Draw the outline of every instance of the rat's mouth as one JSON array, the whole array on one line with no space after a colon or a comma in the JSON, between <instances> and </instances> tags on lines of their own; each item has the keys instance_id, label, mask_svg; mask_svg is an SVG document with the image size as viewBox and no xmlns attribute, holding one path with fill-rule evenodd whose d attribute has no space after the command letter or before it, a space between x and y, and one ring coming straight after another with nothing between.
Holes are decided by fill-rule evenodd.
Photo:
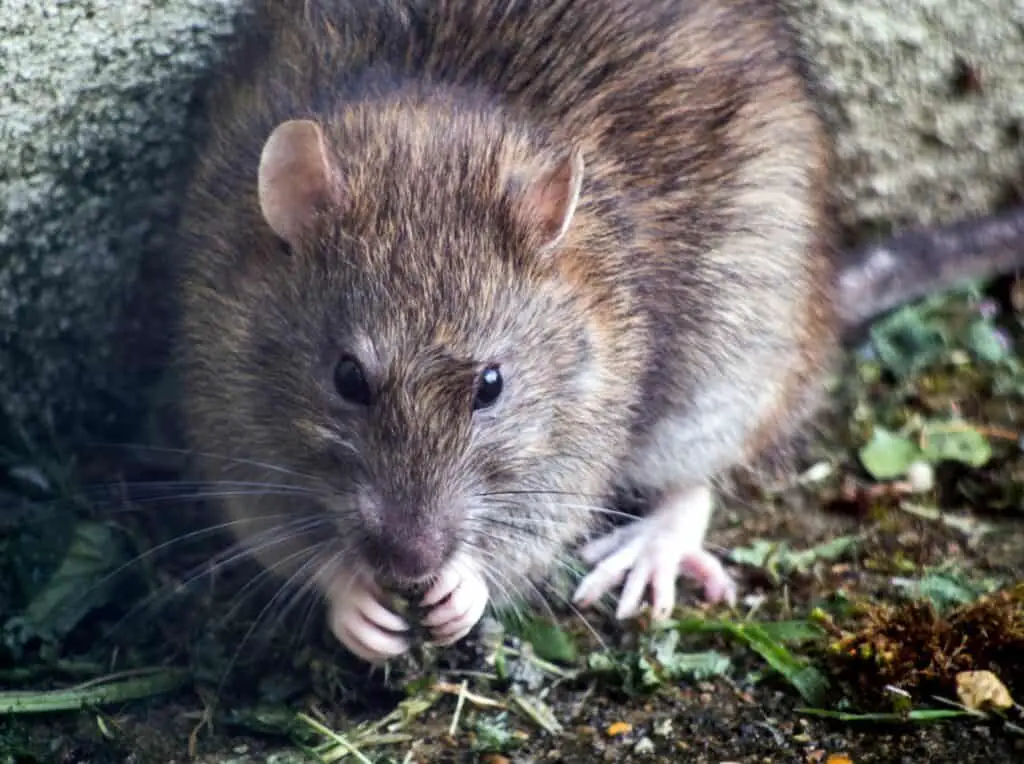
<instances>
[{"instance_id":1,"label":"rat's mouth","mask_svg":"<svg viewBox=\"0 0 1024 764\"><path fill-rule=\"evenodd\" d=\"M398 544L373 544L366 550L365 557L367 564L374 573L374 578L382 585L391 590L413 593L428 589L437 579L453 557L453 553L447 550L429 546L425 540L409 539Z\"/></svg>"},{"instance_id":2,"label":"rat's mouth","mask_svg":"<svg viewBox=\"0 0 1024 764\"><path fill-rule=\"evenodd\" d=\"M414 589L432 583L452 560L458 546L458 534L452 530L447 514L407 503L371 500L362 513L363 519L357 551L380 584L395 589Z\"/></svg>"}]
</instances>

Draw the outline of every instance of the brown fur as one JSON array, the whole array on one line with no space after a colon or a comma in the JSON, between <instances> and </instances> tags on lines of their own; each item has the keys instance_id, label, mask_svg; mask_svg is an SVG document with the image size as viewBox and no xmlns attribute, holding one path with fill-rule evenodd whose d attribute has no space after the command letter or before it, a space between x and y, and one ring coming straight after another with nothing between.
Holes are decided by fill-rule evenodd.
<instances>
[{"instance_id":1,"label":"brown fur","mask_svg":"<svg viewBox=\"0 0 1024 764\"><path fill-rule=\"evenodd\" d=\"M273 0L258 8L237 58L210 98L210 139L200 158L182 224L184 255L180 348L188 435L195 450L235 460L205 459L207 478L285 481L313 494L227 500L227 510L262 561L286 572L415 556L435 566L460 543L472 544L488 565L496 595L524 592L597 517L580 505L599 505L618 485L656 492L703 481L749 457L799 420L834 343L831 240L824 204L828 182L828 145L801 78L795 47L773 4L762 0ZM289 119L310 119L322 126L343 191L287 249L261 215L256 191L260 151L274 127ZM544 205L526 204L515 189L540 178L575 147L584 157L583 193L566 237L552 252L542 252ZM370 414L341 405L331 385L332 368L342 352L357 352L379 394ZM474 371L496 359L506 374L506 392L495 409L471 414ZM316 523L286 541L280 515ZM380 501L359 497L369 486Z\"/></svg>"}]
</instances>

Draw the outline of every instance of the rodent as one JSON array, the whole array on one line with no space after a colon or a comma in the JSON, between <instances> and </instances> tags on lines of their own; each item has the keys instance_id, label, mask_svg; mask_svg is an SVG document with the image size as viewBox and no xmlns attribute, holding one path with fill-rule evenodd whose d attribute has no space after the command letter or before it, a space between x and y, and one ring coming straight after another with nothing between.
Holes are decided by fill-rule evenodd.
<instances>
[{"instance_id":1,"label":"rodent","mask_svg":"<svg viewBox=\"0 0 1024 764\"><path fill-rule=\"evenodd\" d=\"M708 600L732 600L737 588L718 560L704 548L714 477L784 439L814 408L844 325L835 234L829 210L831 146L793 36L775 4L759 0L269 0L254 5L236 54L208 96L207 137L186 196L180 228L179 356L185 432L205 479L274 482L281 491L224 499L233 530L259 561L282 575L322 590L334 634L351 652L376 663L409 649L409 623L386 606L384 590L419 587L431 639L444 645L465 637L490 602L530 595L604 515L617 491L637 491L652 498L649 514L582 547L590 570L574 597L584 606L624 581L617 614L632 617L649 589L654 618L670 613L679 572L696 579Z\"/></svg>"}]
</instances>

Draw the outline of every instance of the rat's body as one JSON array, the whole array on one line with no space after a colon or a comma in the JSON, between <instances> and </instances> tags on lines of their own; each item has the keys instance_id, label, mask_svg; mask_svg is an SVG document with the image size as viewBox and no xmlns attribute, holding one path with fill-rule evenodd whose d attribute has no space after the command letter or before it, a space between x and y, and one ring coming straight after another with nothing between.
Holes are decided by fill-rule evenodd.
<instances>
[{"instance_id":1,"label":"rat's body","mask_svg":"<svg viewBox=\"0 0 1024 764\"><path fill-rule=\"evenodd\" d=\"M680 570L699 580L710 599L732 598L734 586L703 544L715 475L754 456L802 421L837 342L831 229L826 214L829 147L798 67L793 41L772 3L755 0L277 0L258 9L237 61L211 95L210 142L202 152L182 223L185 257L180 344L189 445L213 457L202 464L207 479L285 482L288 492L226 500L236 532L264 564L298 580L315 581L331 603L333 631L354 652L375 661L406 650L405 623L381 604L382 587L426 585L427 624L439 642L458 640L476 623L488 599L527 593L594 524L615 489L637 489L655 500L648 516L587 546L583 556L595 566L575 597L586 604L626 578L618 613L633 615L649 587L656 616L670 611Z\"/></svg>"}]
</instances>

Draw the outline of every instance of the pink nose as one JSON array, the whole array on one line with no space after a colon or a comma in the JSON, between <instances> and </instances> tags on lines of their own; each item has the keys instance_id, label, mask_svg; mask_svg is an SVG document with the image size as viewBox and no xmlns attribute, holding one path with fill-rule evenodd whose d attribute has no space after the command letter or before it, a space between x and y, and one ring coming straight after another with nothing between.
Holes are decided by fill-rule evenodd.
<instances>
[{"instance_id":1,"label":"pink nose","mask_svg":"<svg viewBox=\"0 0 1024 764\"><path fill-rule=\"evenodd\" d=\"M396 583L415 583L438 573L450 555L453 544L451 539L447 539L435 529L399 528L373 535L365 551L367 562L382 574Z\"/></svg>"}]
</instances>

